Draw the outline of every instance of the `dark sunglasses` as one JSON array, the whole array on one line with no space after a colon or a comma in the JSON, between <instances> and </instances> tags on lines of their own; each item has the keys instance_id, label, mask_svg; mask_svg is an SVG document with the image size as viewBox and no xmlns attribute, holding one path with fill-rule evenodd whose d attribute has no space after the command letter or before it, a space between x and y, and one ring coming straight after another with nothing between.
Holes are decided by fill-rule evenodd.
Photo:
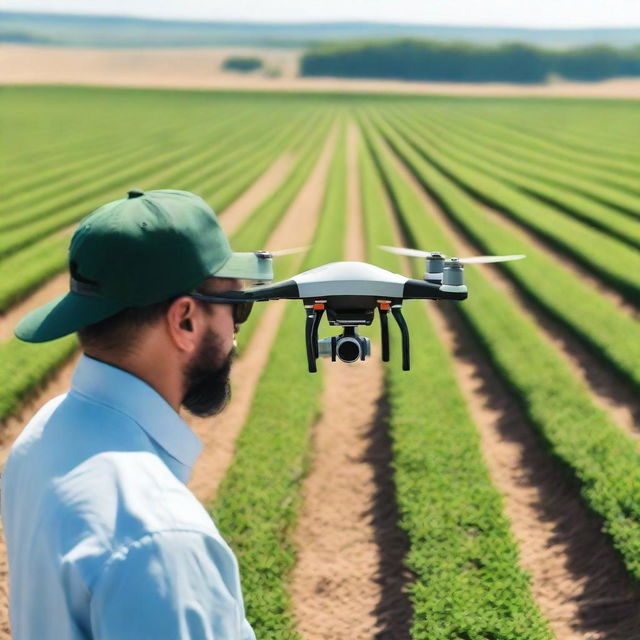
<instances>
[{"instance_id":1,"label":"dark sunglasses","mask_svg":"<svg viewBox=\"0 0 640 640\"><path fill-rule=\"evenodd\" d=\"M236 324L243 324L248 318L253 306L253 301L248 301L244 298L216 296L193 292L188 294L191 297L210 303L229 304L233 305L232 309L233 313L233 322Z\"/></svg>"}]
</instances>

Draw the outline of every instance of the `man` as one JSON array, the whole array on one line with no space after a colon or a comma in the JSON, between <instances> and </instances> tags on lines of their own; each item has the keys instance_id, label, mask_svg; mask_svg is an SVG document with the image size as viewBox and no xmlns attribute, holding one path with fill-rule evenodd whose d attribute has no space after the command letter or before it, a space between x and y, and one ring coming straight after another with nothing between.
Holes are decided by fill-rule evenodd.
<instances>
[{"instance_id":1,"label":"man","mask_svg":"<svg viewBox=\"0 0 640 640\"><path fill-rule=\"evenodd\" d=\"M201 417L220 412L229 397L229 371L234 354L234 335L248 314L251 304L224 299L243 286L243 279L272 280L269 262L252 253L233 253L213 211L196 195L178 190L132 191L127 198L106 204L82 220L69 245L70 292L31 312L16 326L15 334L24 341L45 342L77 331L84 352L74 372L70 391L51 399L35 414L14 444L2 475L2 512L10 572L10 619L15 640L253 640L255 636L245 617L237 561L204 508L185 485L202 444L178 414L180 406Z\"/></svg>"}]
</instances>

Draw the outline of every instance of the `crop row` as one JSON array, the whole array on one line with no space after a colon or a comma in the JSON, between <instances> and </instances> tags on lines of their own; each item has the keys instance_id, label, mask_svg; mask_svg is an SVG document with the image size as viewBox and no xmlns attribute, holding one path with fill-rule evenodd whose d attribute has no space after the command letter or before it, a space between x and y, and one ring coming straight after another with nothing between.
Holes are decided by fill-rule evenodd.
<instances>
[{"instance_id":1,"label":"crop row","mask_svg":"<svg viewBox=\"0 0 640 640\"><path fill-rule=\"evenodd\" d=\"M245 147L228 154L221 153L216 145L205 141L200 144L200 153L190 153L180 162L164 167L154 175L145 175L145 187L156 188L176 187L187 188L197 181L196 191L205 197L212 192L215 210L223 209L251 182L259 175L286 143L297 140L296 135L289 135L299 123L295 118L291 126L276 130L272 133L270 142L252 153ZM61 252L60 248L68 242L67 233L57 233L30 244L16 253L4 258L0 263L0 276L6 274L0 281L0 310L20 299L46 278L64 269L66 262L66 245ZM96 200L93 204L97 205L123 196L123 184L101 195L100 202ZM87 205L84 203L73 213L63 211L60 215L78 218L85 214ZM299 127L302 132L307 130L308 125ZM201 193L200 189L205 189L207 193Z\"/></svg>"},{"instance_id":2,"label":"crop row","mask_svg":"<svg viewBox=\"0 0 640 640\"><path fill-rule=\"evenodd\" d=\"M410 589L413 614L411 637L416 640L449 640L453 638L545 639L552 637L531 595L527 576L520 567L517 546L512 537L500 494L492 484L479 447L479 438L453 374L450 356L441 343L423 305L409 300L403 307L413 341L411 373L402 372L398 362L392 362L386 370L387 392L390 408L389 427L393 443L394 476L402 526L409 538L410 548L405 561L414 576ZM419 210L420 202L377 149L379 163L376 170L369 149L360 152L363 201L370 260L383 268L402 273L404 269L397 257L375 249L379 244L394 244L387 193L378 172L393 186L392 194L397 205L404 210ZM391 353L397 353L400 345L394 339Z\"/></svg>"},{"instance_id":3,"label":"crop row","mask_svg":"<svg viewBox=\"0 0 640 640\"><path fill-rule=\"evenodd\" d=\"M630 574L640 580L640 563L637 552L640 541L640 456L634 442L600 409L595 406L585 385L574 377L567 364L541 336L535 323L523 313L511 299L500 292L479 273L471 268L466 275L471 299L459 307L469 327L506 382L517 394L538 435L553 456L560 461L576 480L585 503L603 519L603 528L610 536L615 547L619 551ZM434 167L408 159L396 148L420 181L442 207L464 230L466 219L480 217L478 205ZM418 247L434 246L450 254L454 253L454 246L425 205L418 208L398 208L409 237ZM489 230L495 234L497 230L495 226ZM564 304L572 303L565 298Z\"/></svg>"},{"instance_id":4,"label":"crop row","mask_svg":"<svg viewBox=\"0 0 640 640\"><path fill-rule=\"evenodd\" d=\"M569 105L563 100L552 103L552 109L534 110L534 115L522 108L522 103L508 114L494 102L491 119L514 131L528 132L540 140L549 139L562 154L580 153L580 162L607 167L612 167L612 171L637 172L637 163L640 158L640 152L632 134L638 134L637 105L633 101L604 104L589 100L580 104ZM614 164L608 165L611 160Z\"/></svg>"},{"instance_id":5,"label":"crop row","mask_svg":"<svg viewBox=\"0 0 640 640\"><path fill-rule=\"evenodd\" d=\"M229 169L236 170L239 157L244 164L249 164L249 157L264 144L263 153L277 153L277 147L268 139L276 137L273 130L262 131L254 122L248 133L253 135L253 140L248 136L240 146L236 140L230 151L226 141L210 143L210 133L193 136L197 141L176 147L163 148L152 142L148 148L139 149L129 156L115 161L113 170L101 172L99 177L91 181L86 177L92 186L87 187L86 183L78 183L71 191L62 191L58 197L49 199L32 212L17 210L10 218L24 218L28 220L37 217L36 222L4 232L0 244L0 256L5 256L63 226L81 218L91 205L97 206L109 198L104 194L122 188L123 183L140 180L154 173L181 165L185 168L185 176L199 165L212 172L230 162ZM281 133L281 128L276 128L276 134ZM217 137L214 131L213 140Z\"/></svg>"},{"instance_id":6,"label":"crop row","mask_svg":"<svg viewBox=\"0 0 640 640\"><path fill-rule=\"evenodd\" d=\"M3 364L0 374L0 381L3 391L0 401L0 421L18 407L22 399L36 387L45 373L53 371L67 359L77 345L77 339L74 336L58 340L46 345L31 345L13 337L0 345L0 360ZM66 265L66 247L69 238L55 239L60 244L55 262L51 260L58 270ZM264 236L271 230L270 220L265 218L253 220L254 229L261 230ZM300 155L301 166L308 166L307 158L314 150L308 144ZM0 272L7 265L3 263L0 267ZM286 190L285 184L277 190ZM312 137L311 142L317 140ZM233 235L230 242L234 242ZM218 180L216 175L213 180ZM64 244L65 250L61 250ZM20 256L23 252L15 255Z\"/></svg>"},{"instance_id":7,"label":"crop row","mask_svg":"<svg viewBox=\"0 0 640 640\"><path fill-rule=\"evenodd\" d=\"M522 239L506 226L489 224L483 208L453 182L429 163L401 136L389 127L380 124L380 129L396 152L401 155L420 181L434 193L442 206L454 220L484 252L498 254L522 253L527 256L526 260L503 264L503 270L528 297L553 317L566 326L609 366L635 386L640 386L640 375L637 364L640 359L640 329L636 321L620 310L609 300L597 294L593 288L531 244Z\"/></svg>"},{"instance_id":8,"label":"crop row","mask_svg":"<svg viewBox=\"0 0 640 640\"><path fill-rule=\"evenodd\" d=\"M410 121L399 123L395 118L394 125L423 157L481 202L509 217L573 258L634 303L640 293L640 253L627 245L569 217L564 213L495 179L485 172L470 168L465 162L465 153L449 147L438 148L424 140L424 130Z\"/></svg>"},{"instance_id":9,"label":"crop row","mask_svg":"<svg viewBox=\"0 0 640 640\"><path fill-rule=\"evenodd\" d=\"M452 123L447 120L439 122L437 118L429 117L429 123L423 129L425 141L441 148L454 146L461 154L464 164L493 176L541 200L589 225L594 227L637 249L640 245L640 220L635 216L603 203L604 197L595 199L586 194L590 191L598 193L600 185L592 180L567 179L568 172L546 167L532 160L518 160L510 150L506 153L490 148L501 144L494 138L487 139L461 127L452 128ZM634 201L636 215L640 216L640 198L627 197ZM562 176L566 184L562 185L556 176Z\"/></svg>"},{"instance_id":10,"label":"crop row","mask_svg":"<svg viewBox=\"0 0 640 640\"><path fill-rule=\"evenodd\" d=\"M9 183L1 185L3 190L12 188L13 182L26 173L36 176L40 171L78 159L99 150L112 147L120 141L128 141L133 144L149 130L166 124L166 133L159 132L158 143L176 144L181 134L197 124L203 129L209 129L220 117L223 121L229 113L253 112L254 116L263 117L265 111L242 97L221 93L214 95L197 92L181 92L173 95L169 92L81 88L28 87L5 88L0 111L0 121L3 133L3 146L11 151L6 173Z\"/></svg>"},{"instance_id":11,"label":"crop row","mask_svg":"<svg viewBox=\"0 0 640 640\"><path fill-rule=\"evenodd\" d=\"M474 142L474 153L491 150L495 160L505 167L526 167L526 174L548 183L566 187L636 218L640 216L640 189L637 176L626 176L618 171L611 171L587 165L579 158L566 159L556 153L556 147L552 142L534 138L535 144L529 142L529 137L518 132L506 131L493 121L469 116L463 113L450 113L442 114L432 107L428 110L429 122L438 120L453 131ZM423 120L422 114L412 110L406 112Z\"/></svg>"},{"instance_id":12,"label":"crop row","mask_svg":"<svg viewBox=\"0 0 640 640\"><path fill-rule=\"evenodd\" d=\"M14 178L11 183L13 194L5 193L0 221L2 229L10 228L13 216L18 218L14 225L21 221L25 222L38 217L38 208L50 199L62 196L79 187L85 188L95 180L106 174L135 162L138 155L141 159L154 156L160 147L171 141L171 146L179 148L205 138L221 142L236 132L243 131L237 126L244 121L239 114L234 116L221 117L201 131L194 132L191 128L177 137L174 126L165 122L157 123L150 123L133 138L122 138L107 146L101 141L97 142L95 148L88 144L84 146L84 152L82 156L74 160L64 158L48 164L46 170L38 172L34 175L33 171L27 171L21 176L22 180Z\"/></svg>"},{"instance_id":13,"label":"crop row","mask_svg":"<svg viewBox=\"0 0 640 640\"><path fill-rule=\"evenodd\" d=\"M295 561L291 536L299 508L301 482L308 465L310 428L318 413L322 378L320 374L310 376L306 371L306 352L302 335L304 316L300 303L290 302L285 311L266 366L256 388L250 414L237 441L234 459L221 484L211 509L214 519L238 557L248 618L258 636L278 640L292 640L297 637L287 585L289 572ZM342 257L345 208L344 199L333 206L332 192L344 190L346 160L344 131L342 129L330 166L325 198L313 245L305 257L303 269Z\"/></svg>"},{"instance_id":14,"label":"crop row","mask_svg":"<svg viewBox=\"0 0 640 640\"><path fill-rule=\"evenodd\" d=\"M527 105L525 101L519 101L513 109L505 108L504 101L493 101L484 108L476 106L473 115L478 123L491 121L505 133L516 135L524 146L549 150L549 155L556 155L586 166L592 166L621 174L634 175L638 173L637 163L640 158L640 154L633 140L633 134L637 132L637 117L634 111L637 106L632 103L607 104L602 110L593 99L581 104L560 100L551 102L544 101ZM623 139L614 135L616 125ZM468 104L463 104L462 111L467 110Z\"/></svg>"}]
</instances>

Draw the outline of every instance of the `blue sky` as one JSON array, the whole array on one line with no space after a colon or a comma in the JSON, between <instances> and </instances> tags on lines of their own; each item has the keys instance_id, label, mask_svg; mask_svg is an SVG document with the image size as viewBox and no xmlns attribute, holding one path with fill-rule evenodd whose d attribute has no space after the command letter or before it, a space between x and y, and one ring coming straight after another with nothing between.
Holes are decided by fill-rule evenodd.
<instances>
[{"instance_id":1,"label":"blue sky","mask_svg":"<svg viewBox=\"0 0 640 640\"><path fill-rule=\"evenodd\" d=\"M575 27L640 26L640 0L352 0L324 0L320 2L305 0L236 0L229 2L208 0L0 0L0 9L14 10L129 15L169 18L224 20L299 21L367 20L406 23L469 25L490 25L532 27Z\"/></svg>"}]
</instances>

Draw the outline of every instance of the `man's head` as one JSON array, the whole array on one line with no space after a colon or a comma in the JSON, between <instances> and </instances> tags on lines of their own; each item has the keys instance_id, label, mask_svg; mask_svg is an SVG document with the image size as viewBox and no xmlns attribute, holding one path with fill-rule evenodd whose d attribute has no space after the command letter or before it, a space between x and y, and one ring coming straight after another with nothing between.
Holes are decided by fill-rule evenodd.
<instances>
[{"instance_id":1,"label":"man's head","mask_svg":"<svg viewBox=\"0 0 640 640\"><path fill-rule=\"evenodd\" d=\"M189 192L174 190L141 191L132 189L127 197L102 206L81 220L69 247L70 291L26 315L15 328L16 337L29 342L45 342L76 332L87 354L125 369L147 380L177 409L182 403L197 415L210 415L221 407L228 391L214 382L227 378L233 352L233 305L205 302L190 296L191 292L215 294L242 288L243 280L272 281L271 263L262 254L233 252L214 212L201 198Z\"/></svg>"},{"instance_id":2,"label":"man's head","mask_svg":"<svg viewBox=\"0 0 640 640\"><path fill-rule=\"evenodd\" d=\"M234 336L240 328L234 323L231 305L209 303L184 295L142 307L126 309L106 319L78 330L78 337L85 354L124 369L136 368L143 378L153 377L153 370L170 366L175 368L180 387L180 405L195 415L203 417L215 414L222 410L230 396L229 374L232 362L236 354ZM243 283L240 279L209 277L195 291L210 295L243 288ZM174 379L174 376L165 374L165 379Z\"/></svg>"}]
</instances>

